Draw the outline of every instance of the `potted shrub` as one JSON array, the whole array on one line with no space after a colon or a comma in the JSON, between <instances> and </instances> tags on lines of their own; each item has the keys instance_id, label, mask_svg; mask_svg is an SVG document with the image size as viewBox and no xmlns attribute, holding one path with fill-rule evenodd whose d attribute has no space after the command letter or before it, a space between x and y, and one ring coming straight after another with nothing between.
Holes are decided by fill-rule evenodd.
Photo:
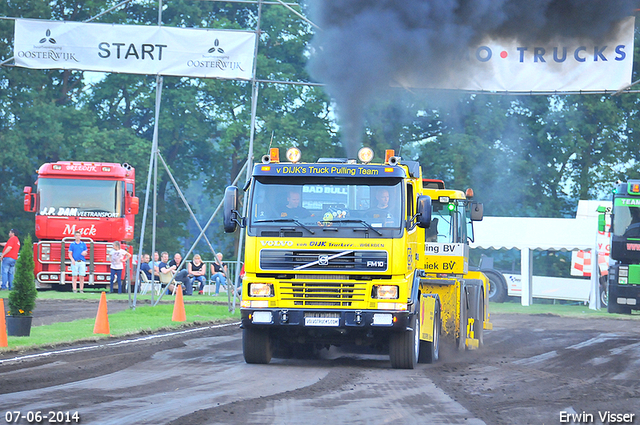
<instances>
[{"instance_id":1,"label":"potted shrub","mask_svg":"<svg viewBox=\"0 0 640 425\"><path fill-rule=\"evenodd\" d=\"M8 310L6 320L7 330L8 336L29 336L30 332L32 317L32 312L35 307L35 300L37 296L37 291L34 278L34 271L33 246L31 237L29 234L23 242L15 268L15 272L12 291L10 291L8 299Z\"/></svg>"}]
</instances>

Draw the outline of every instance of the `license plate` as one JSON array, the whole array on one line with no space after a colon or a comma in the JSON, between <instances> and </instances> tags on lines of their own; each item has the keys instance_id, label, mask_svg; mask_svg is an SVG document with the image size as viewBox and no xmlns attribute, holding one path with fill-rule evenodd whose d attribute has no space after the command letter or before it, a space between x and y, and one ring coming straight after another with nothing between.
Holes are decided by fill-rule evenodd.
<instances>
[{"instance_id":1,"label":"license plate","mask_svg":"<svg viewBox=\"0 0 640 425\"><path fill-rule=\"evenodd\" d=\"M339 317L332 318L314 317L305 317L305 326L339 326L340 321Z\"/></svg>"}]
</instances>

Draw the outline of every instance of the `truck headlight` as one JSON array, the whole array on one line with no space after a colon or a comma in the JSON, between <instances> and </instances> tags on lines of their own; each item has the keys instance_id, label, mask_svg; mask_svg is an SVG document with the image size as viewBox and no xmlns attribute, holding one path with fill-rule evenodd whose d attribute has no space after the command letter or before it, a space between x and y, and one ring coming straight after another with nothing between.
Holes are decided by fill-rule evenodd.
<instances>
[{"instance_id":1,"label":"truck headlight","mask_svg":"<svg viewBox=\"0 0 640 425\"><path fill-rule=\"evenodd\" d=\"M372 289L372 298L377 299L398 299L399 289L398 285L374 285Z\"/></svg>"},{"instance_id":2,"label":"truck headlight","mask_svg":"<svg viewBox=\"0 0 640 425\"><path fill-rule=\"evenodd\" d=\"M274 296L273 284L261 283L251 283L249 286L249 297L270 297Z\"/></svg>"}]
</instances>

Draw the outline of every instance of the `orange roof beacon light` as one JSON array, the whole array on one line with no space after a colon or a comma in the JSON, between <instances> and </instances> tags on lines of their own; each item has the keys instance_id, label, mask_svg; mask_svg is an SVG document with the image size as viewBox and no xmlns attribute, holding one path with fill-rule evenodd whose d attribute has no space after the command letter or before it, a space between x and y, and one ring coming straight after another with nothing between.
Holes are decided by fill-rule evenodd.
<instances>
[{"instance_id":1,"label":"orange roof beacon light","mask_svg":"<svg viewBox=\"0 0 640 425\"><path fill-rule=\"evenodd\" d=\"M374 153L372 149L367 147L362 147L358 152L358 158L361 162L366 164L370 163L373 159L374 157Z\"/></svg>"},{"instance_id":2,"label":"orange roof beacon light","mask_svg":"<svg viewBox=\"0 0 640 425\"><path fill-rule=\"evenodd\" d=\"M467 188L465 194L467 198L468 199L472 199L474 195L474 192L472 188Z\"/></svg>"},{"instance_id":3,"label":"orange roof beacon light","mask_svg":"<svg viewBox=\"0 0 640 425\"><path fill-rule=\"evenodd\" d=\"M387 149L385 152L385 164L389 164L390 157L391 158L395 156L395 153L393 149Z\"/></svg>"},{"instance_id":4,"label":"orange roof beacon light","mask_svg":"<svg viewBox=\"0 0 640 425\"><path fill-rule=\"evenodd\" d=\"M629 192L632 193L636 193L634 194L640 193L640 184L634 183L630 183L629 185L630 187Z\"/></svg>"},{"instance_id":5,"label":"orange roof beacon light","mask_svg":"<svg viewBox=\"0 0 640 425\"><path fill-rule=\"evenodd\" d=\"M270 162L280 163L279 156L279 148L270 148Z\"/></svg>"},{"instance_id":6,"label":"orange roof beacon light","mask_svg":"<svg viewBox=\"0 0 640 425\"><path fill-rule=\"evenodd\" d=\"M301 159L301 153L300 149L295 147L292 147L287 150L286 155L287 158L290 162L294 163L298 163Z\"/></svg>"}]
</instances>

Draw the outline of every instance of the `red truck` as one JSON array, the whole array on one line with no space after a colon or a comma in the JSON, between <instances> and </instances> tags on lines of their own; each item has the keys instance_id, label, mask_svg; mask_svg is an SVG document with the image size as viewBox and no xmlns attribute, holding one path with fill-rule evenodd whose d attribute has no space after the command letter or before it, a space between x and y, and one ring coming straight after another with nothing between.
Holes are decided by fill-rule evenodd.
<instances>
[{"instance_id":1,"label":"red truck","mask_svg":"<svg viewBox=\"0 0 640 425\"><path fill-rule=\"evenodd\" d=\"M30 186L24 187L24 211L35 212L35 234L38 241L34 243L35 277L40 288L51 288L71 283L70 261L68 257L68 246L73 241L75 231L81 231L82 240L89 246L87 260L87 280L88 285L109 286L110 262L109 253L114 241L132 242L134 235L134 221L139 209L139 200L135 195L135 169L127 164L59 161L42 165L38 171L35 194ZM124 249L132 252L132 246L123 245Z\"/></svg>"}]
</instances>

